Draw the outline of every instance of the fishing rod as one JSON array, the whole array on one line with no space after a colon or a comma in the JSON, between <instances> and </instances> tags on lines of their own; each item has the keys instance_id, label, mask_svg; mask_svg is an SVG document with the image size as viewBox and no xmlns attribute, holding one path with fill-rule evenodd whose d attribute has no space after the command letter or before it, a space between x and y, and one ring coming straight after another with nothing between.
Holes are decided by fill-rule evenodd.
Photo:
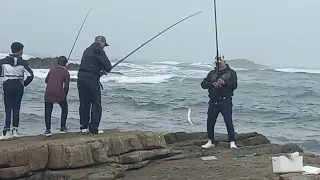
<instances>
[{"instance_id":1,"label":"fishing rod","mask_svg":"<svg viewBox=\"0 0 320 180\"><path fill-rule=\"evenodd\" d=\"M216 8L217 10L216 5L216 0L214 0L214 10L215 26L215 30L216 46L216 59L215 57L216 61L216 67L218 72L219 72L219 59L220 61L219 53L218 40L218 36L217 21L217 17ZM218 74L218 80L219 78L219 73L216 74Z\"/></svg>"},{"instance_id":2,"label":"fishing rod","mask_svg":"<svg viewBox=\"0 0 320 180\"><path fill-rule=\"evenodd\" d=\"M92 8L91 6L81 26L76 38L73 45L68 57L68 61L70 57L76 43L81 31L86 20Z\"/></svg>"},{"instance_id":3,"label":"fishing rod","mask_svg":"<svg viewBox=\"0 0 320 180\"><path fill-rule=\"evenodd\" d=\"M112 66L112 69L117 66L117 65L123 61L138 50L160 35L173 27L182 22L192 17L201 13L203 12L201 11L202 12L198 12L187 17L181 20L170 26L155 36L150 39L134 50L126 56L117 62Z\"/></svg>"}]
</instances>

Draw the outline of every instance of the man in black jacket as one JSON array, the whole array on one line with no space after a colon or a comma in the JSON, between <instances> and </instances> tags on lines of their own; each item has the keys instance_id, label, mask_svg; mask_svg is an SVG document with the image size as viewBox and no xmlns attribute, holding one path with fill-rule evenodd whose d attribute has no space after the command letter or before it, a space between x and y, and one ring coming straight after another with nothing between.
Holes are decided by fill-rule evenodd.
<instances>
[{"instance_id":1,"label":"man in black jacket","mask_svg":"<svg viewBox=\"0 0 320 180\"><path fill-rule=\"evenodd\" d=\"M213 141L214 139L214 128L218 115L220 111L223 116L227 129L229 139L230 143L230 148L237 148L235 141L235 135L233 123L232 118L232 105L233 107L232 101L233 91L238 87L237 80L237 73L232 69L231 69L224 59L219 58L219 73L217 67L213 70L208 73L207 77L202 80L201 87L204 89L208 89L210 99L209 104L207 115L207 131L209 139L207 144L203 145L202 148L209 148L214 147Z\"/></svg>"},{"instance_id":2,"label":"man in black jacket","mask_svg":"<svg viewBox=\"0 0 320 180\"><path fill-rule=\"evenodd\" d=\"M94 43L93 43L84 51L78 73L77 87L78 87L80 103L79 111L80 119L80 129L82 133L91 133L95 134L104 132L98 129L100 122L102 114L101 97L100 82L101 72L110 72L112 68L111 64L104 50L104 47L109 46L106 41L106 38L103 36L97 36ZM91 109L91 122L90 119L90 107Z\"/></svg>"},{"instance_id":3,"label":"man in black jacket","mask_svg":"<svg viewBox=\"0 0 320 180\"><path fill-rule=\"evenodd\" d=\"M4 91L3 95L5 111L5 124L2 135L0 139L7 139L11 138L11 135L9 134L10 130L11 129L12 135L13 138L18 138L18 129L20 121L20 112L21 102L24 92L24 87L29 85L32 81L34 77L33 72L29 66L27 61L22 58L23 50L24 46L19 42L14 42L11 46L11 54L3 59L0 60L0 74L3 79L3 91ZM25 75L27 76L25 80ZM11 123L12 125L12 130L11 127Z\"/></svg>"}]
</instances>

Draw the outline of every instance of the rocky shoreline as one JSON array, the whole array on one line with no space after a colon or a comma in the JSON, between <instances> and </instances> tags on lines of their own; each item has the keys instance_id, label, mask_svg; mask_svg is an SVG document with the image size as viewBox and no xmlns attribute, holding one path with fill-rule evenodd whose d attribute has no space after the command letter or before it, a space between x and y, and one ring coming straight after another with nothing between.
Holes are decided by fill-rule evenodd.
<instances>
[{"instance_id":1,"label":"rocky shoreline","mask_svg":"<svg viewBox=\"0 0 320 180\"><path fill-rule=\"evenodd\" d=\"M170 180L195 179L199 180L214 179L228 180L233 179L258 179L262 180L269 179L313 179L319 177L295 174L280 175L273 173L270 157L297 151L303 153L304 158L304 165L309 165L320 167L320 158L310 153L304 153L302 149L295 144L279 145L273 144L264 136L255 132L236 135L238 149L228 149L227 134L218 134L215 141L218 147L210 149L201 149L200 147L206 140L206 133L201 132L191 133L182 132L165 134L141 131L129 131L121 132L116 129L111 129L100 135L84 135L76 133L55 134L51 137L39 136L22 137L18 139L9 141L0 141L0 179L42 180L46 179L55 180L112 180L116 179L123 180ZM210 161L203 161L200 157L213 155L218 159ZM235 158L235 155L256 153L251 157Z\"/></svg>"}]
</instances>

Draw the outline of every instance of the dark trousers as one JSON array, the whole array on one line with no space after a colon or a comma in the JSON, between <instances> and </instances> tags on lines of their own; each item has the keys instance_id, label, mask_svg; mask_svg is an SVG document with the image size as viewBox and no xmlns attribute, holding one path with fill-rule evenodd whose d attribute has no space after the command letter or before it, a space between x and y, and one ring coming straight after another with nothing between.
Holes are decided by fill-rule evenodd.
<instances>
[{"instance_id":1,"label":"dark trousers","mask_svg":"<svg viewBox=\"0 0 320 180\"><path fill-rule=\"evenodd\" d=\"M93 133L97 133L100 122L102 115L101 97L100 82L97 80L90 79L84 78L80 78L77 80L77 84L79 95L80 105L79 109L80 121L81 129L85 129L89 128L89 131ZM90 119L90 108L91 110L91 122Z\"/></svg>"},{"instance_id":2,"label":"dark trousers","mask_svg":"<svg viewBox=\"0 0 320 180\"><path fill-rule=\"evenodd\" d=\"M9 131L11 126L11 121L14 128L18 128L19 126L20 116L20 112L21 102L23 95L24 91L24 87L21 81L19 80L8 80L3 83L3 88L4 92L3 97L4 101L5 113L5 125L4 130Z\"/></svg>"},{"instance_id":3,"label":"dark trousers","mask_svg":"<svg viewBox=\"0 0 320 180\"><path fill-rule=\"evenodd\" d=\"M51 117L52 116L53 104L55 103L45 102L45 120L46 128L47 130L51 129ZM61 128L67 127L66 126L66 122L68 114L68 104L66 100L66 99L58 103L61 108Z\"/></svg>"},{"instance_id":4,"label":"dark trousers","mask_svg":"<svg viewBox=\"0 0 320 180\"><path fill-rule=\"evenodd\" d=\"M231 97L228 97L224 99L221 99L218 103L214 102L211 99L209 102L207 122L207 128L208 138L212 140L214 139L214 129L217 119L219 113L221 112L222 115L224 119L224 121L226 125L229 139L229 141L235 141L235 134L233 122L232 117L232 106L233 106Z\"/></svg>"}]
</instances>

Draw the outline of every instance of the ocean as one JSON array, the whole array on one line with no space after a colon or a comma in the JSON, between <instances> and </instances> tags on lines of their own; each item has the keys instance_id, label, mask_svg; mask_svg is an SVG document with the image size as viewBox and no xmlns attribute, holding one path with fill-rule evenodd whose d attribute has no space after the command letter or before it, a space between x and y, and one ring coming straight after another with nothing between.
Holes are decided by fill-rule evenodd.
<instances>
[{"instance_id":1,"label":"ocean","mask_svg":"<svg viewBox=\"0 0 320 180\"><path fill-rule=\"evenodd\" d=\"M124 74L109 74L101 79L104 89L102 93L103 115L100 128L118 128L122 130L145 130L161 132L190 131L206 131L206 115L208 104L208 92L199 86L202 80L212 68L212 64L200 62L190 63L170 61L158 61L138 63L125 61L113 70ZM274 143L282 144L289 143L296 143L306 150L320 155L320 136L319 131L320 125L319 121L320 115L320 70L291 69L255 70L234 68L238 75L238 87L233 98L234 109L233 114L235 129L237 133L251 132L255 131L263 134ZM21 135L30 135L41 134L45 131L44 114L44 98L45 86L44 79L49 69L34 69L35 79L25 90L21 108L21 118L19 131ZM68 98L69 110L67 125L70 131L79 131L79 103L76 82L71 82ZM60 108L57 103L54 107L52 122L52 129L54 133L59 131L60 117ZM222 116L220 114L216 126L216 132L227 133ZM193 127L187 120L188 108L192 108L192 115ZM70 71L71 77L76 78L77 71ZM3 111L1 107L0 118L4 117Z\"/></svg>"}]
</instances>

